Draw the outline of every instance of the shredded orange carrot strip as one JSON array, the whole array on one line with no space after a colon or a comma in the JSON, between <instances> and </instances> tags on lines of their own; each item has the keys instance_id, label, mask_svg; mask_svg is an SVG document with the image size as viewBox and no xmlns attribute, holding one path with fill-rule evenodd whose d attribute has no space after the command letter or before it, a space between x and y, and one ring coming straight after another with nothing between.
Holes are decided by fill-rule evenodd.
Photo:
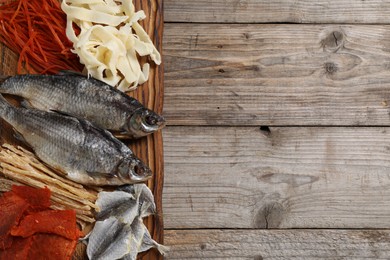
<instances>
[{"instance_id":1,"label":"shredded orange carrot strip","mask_svg":"<svg viewBox=\"0 0 390 260\"><path fill-rule=\"evenodd\" d=\"M22 1L20 1L16 10L10 21L11 24L15 18L19 13L20 9L22 5Z\"/></svg>"},{"instance_id":2,"label":"shredded orange carrot strip","mask_svg":"<svg viewBox=\"0 0 390 260\"><path fill-rule=\"evenodd\" d=\"M83 65L79 63L79 59L76 54L71 52L72 44L66 37L66 15L61 9L59 0L0 0L0 42L4 44L13 51L19 54L18 67L18 73L23 73L24 68L30 73L56 73L60 70L67 70L82 71Z\"/></svg>"}]
</instances>

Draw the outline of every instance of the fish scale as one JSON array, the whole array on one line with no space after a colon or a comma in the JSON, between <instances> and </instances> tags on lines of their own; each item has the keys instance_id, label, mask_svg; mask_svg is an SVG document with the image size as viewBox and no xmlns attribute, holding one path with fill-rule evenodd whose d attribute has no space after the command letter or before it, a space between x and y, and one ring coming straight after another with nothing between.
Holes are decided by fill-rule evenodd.
<instances>
[{"instance_id":1,"label":"fish scale","mask_svg":"<svg viewBox=\"0 0 390 260\"><path fill-rule=\"evenodd\" d=\"M151 171L145 164L135 157L131 150L124 144L118 140L109 132L98 128L85 120L68 116L53 112L49 112L32 109L18 108L11 106L0 94L0 116L12 126L17 132L21 134L24 140L34 151L39 158L47 164L65 173L68 178L80 183L94 185L119 185L144 181L151 177Z\"/></svg>"},{"instance_id":2,"label":"fish scale","mask_svg":"<svg viewBox=\"0 0 390 260\"><path fill-rule=\"evenodd\" d=\"M5 79L0 86L0 93L16 95L23 97L31 107L47 111L54 110L77 117L83 118L92 122L101 128L106 129L130 138L138 138L154 132L165 126L165 119L151 110L147 109L137 100L102 82L92 78L88 78L82 75L68 72L69 73L54 75L18 75Z\"/></svg>"}]
</instances>

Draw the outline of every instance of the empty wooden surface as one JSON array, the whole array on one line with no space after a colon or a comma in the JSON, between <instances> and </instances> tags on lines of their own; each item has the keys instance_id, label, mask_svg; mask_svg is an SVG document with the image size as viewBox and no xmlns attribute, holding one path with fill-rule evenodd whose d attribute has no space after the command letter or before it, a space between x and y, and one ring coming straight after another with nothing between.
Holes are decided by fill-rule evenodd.
<instances>
[{"instance_id":1,"label":"empty wooden surface","mask_svg":"<svg viewBox=\"0 0 390 260\"><path fill-rule=\"evenodd\" d=\"M175 248L170 255L170 259L241 259L262 260L275 259L279 260L286 259L304 260L321 259L344 259L363 260L370 259L374 260L381 259L389 259L390 251L390 232L387 230L373 230L369 231L365 230L171 230L166 232L165 238L168 243L176 244Z\"/></svg>"},{"instance_id":2,"label":"empty wooden surface","mask_svg":"<svg viewBox=\"0 0 390 260\"><path fill-rule=\"evenodd\" d=\"M165 93L164 114L168 120L168 125L163 132L164 143L165 177L163 201L166 244L172 247L167 259L390 259L389 245L390 209L390 109L390 1L316 1L212 0L208 1L166 0L164 4L165 26L163 49L165 65Z\"/></svg>"},{"instance_id":3,"label":"empty wooden surface","mask_svg":"<svg viewBox=\"0 0 390 260\"><path fill-rule=\"evenodd\" d=\"M164 39L165 79L166 88L164 113L169 120L170 125L281 125L390 125L390 79L389 75L390 63L390 26L334 25L243 25L209 24L166 24Z\"/></svg>"},{"instance_id":4,"label":"empty wooden surface","mask_svg":"<svg viewBox=\"0 0 390 260\"><path fill-rule=\"evenodd\" d=\"M197 228L386 228L390 226L390 128L300 128L272 127L267 131L254 127L171 127L164 131L165 167L167 173L164 188L165 195L163 200L166 228L180 229Z\"/></svg>"},{"instance_id":5,"label":"empty wooden surface","mask_svg":"<svg viewBox=\"0 0 390 260\"><path fill-rule=\"evenodd\" d=\"M170 22L229 23L272 23L276 22L291 23L380 23L390 23L390 2L387 0L321 0L314 1L310 0L204 0L197 1L189 0L165 0L165 21Z\"/></svg>"}]
</instances>

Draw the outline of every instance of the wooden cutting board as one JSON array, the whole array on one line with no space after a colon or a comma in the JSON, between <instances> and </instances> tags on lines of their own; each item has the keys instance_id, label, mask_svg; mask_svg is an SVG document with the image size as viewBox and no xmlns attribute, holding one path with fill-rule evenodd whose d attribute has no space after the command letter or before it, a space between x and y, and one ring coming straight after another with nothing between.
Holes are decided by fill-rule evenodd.
<instances>
[{"instance_id":1,"label":"wooden cutting board","mask_svg":"<svg viewBox=\"0 0 390 260\"><path fill-rule=\"evenodd\" d=\"M154 173L153 177L147 183L149 187L153 192L157 208L157 215L145 219L145 222L154 240L163 244L162 195L163 181L163 144L161 131L154 134L136 141L127 143L133 150L136 155L148 164ZM130 95L136 98L147 107L161 114L163 107L163 64L156 66L151 64L149 80ZM134 0L136 10L144 10L147 18L140 22L153 41L160 54L162 50L163 20L163 5L162 0ZM16 75L17 62L18 56L6 47L0 44L0 75ZM161 255L154 249L153 249L141 255L141 259L149 260L150 259L163 259ZM79 246L75 254L74 259L86 259L85 248Z\"/></svg>"}]
</instances>

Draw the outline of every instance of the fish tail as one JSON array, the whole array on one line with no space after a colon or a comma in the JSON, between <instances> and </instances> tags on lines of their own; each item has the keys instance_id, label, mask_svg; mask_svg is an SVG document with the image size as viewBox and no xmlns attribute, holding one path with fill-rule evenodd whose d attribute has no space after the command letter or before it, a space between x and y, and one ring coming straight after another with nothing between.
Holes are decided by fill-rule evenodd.
<instances>
[{"instance_id":1,"label":"fish tail","mask_svg":"<svg viewBox=\"0 0 390 260\"><path fill-rule=\"evenodd\" d=\"M5 114L7 109L8 110L11 106L5 98L0 94L0 117L3 117Z\"/></svg>"},{"instance_id":2,"label":"fish tail","mask_svg":"<svg viewBox=\"0 0 390 260\"><path fill-rule=\"evenodd\" d=\"M10 78L10 76L2 75L0 75L0 93L2 93L6 92L5 89L9 88L7 87L8 83L7 85L6 80Z\"/></svg>"},{"instance_id":3,"label":"fish tail","mask_svg":"<svg viewBox=\"0 0 390 260\"><path fill-rule=\"evenodd\" d=\"M0 75L0 84L1 84L6 80L9 78L10 78L10 76L2 75Z\"/></svg>"},{"instance_id":4,"label":"fish tail","mask_svg":"<svg viewBox=\"0 0 390 260\"><path fill-rule=\"evenodd\" d=\"M1 75L0 76L0 93L9 94L13 94L11 90L11 93L10 90L14 89L14 86L15 82L12 82L13 81L11 76ZM9 78L10 80L11 78L11 82L10 82Z\"/></svg>"},{"instance_id":5,"label":"fish tail","mask_svg":"<svg viewBox=\"0 0 390 260\"><path fill-rule=\"evenodd\" d=\"M164 256L167 255L167 254L170 250L171 249L167 246L162 245L157 243L156 241L155 244L155 245L157 249L160 253L160 254Z\"/></svg>"}]
</instances>

